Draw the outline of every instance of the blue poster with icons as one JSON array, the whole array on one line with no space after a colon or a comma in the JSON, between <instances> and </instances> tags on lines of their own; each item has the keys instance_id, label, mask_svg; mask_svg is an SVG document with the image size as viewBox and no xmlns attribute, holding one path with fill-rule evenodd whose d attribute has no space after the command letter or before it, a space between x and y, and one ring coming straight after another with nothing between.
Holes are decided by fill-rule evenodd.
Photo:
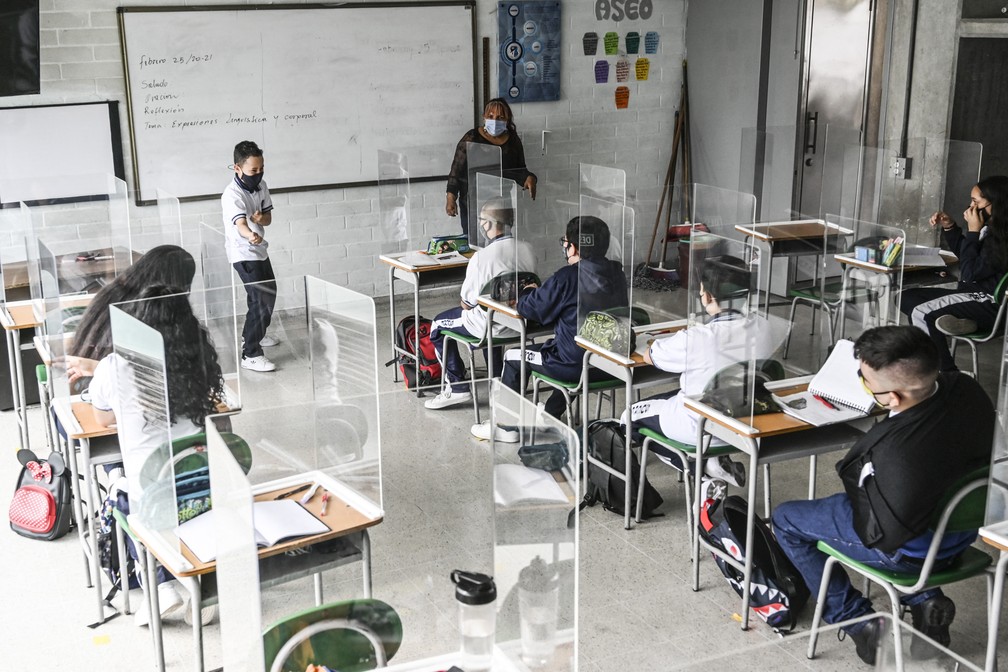
<instances>
[{"instance_id":1,"label":"blue poster with icons","mask_svg":"<svg viewBox=\"0 0 1008 672\"><path fill-rule=\"evenodd\" d=\"M500 52L498 72L498 96L509 102L528 102L558 100L560 95L561 15L560 3L555 1L525 0L526 1L498 2L498 41Z\"/></svg>"}]
</instances>

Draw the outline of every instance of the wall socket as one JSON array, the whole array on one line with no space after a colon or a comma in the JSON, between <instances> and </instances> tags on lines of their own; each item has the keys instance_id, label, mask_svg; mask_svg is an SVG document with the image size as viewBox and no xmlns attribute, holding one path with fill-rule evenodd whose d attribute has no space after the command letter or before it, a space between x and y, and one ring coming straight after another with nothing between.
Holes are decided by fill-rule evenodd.
<instances>
[{"instance_id":1,"label":"wall socket","mask_svg":"<svg viewBox=\"0 0 1008 672\"><path fill-rule=\"evenodd\" d=\"M911 173L912 159L908 157L894 157L891 162L890 168L895 178L900 179L910 179Z\"/></svg>"}]
</instances>

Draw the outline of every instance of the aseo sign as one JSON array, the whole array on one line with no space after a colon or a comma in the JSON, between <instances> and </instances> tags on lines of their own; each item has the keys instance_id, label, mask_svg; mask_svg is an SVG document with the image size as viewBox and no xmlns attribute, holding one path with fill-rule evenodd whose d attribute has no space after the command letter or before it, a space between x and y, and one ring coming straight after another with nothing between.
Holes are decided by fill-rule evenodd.
<instances>
[{"instance_id":1,"label":"aseo sign","mask_svg":"<svg viewBox=\"0 0 1008 672\"><path fill-rule=\"evenodd\" d=\"M641 19L645 20L651 17L653 10L652 0L596 0L595 5L596 19L600 21L607 20L620 21L624 19L636 20Z\"/></svg>"}]
</instances>

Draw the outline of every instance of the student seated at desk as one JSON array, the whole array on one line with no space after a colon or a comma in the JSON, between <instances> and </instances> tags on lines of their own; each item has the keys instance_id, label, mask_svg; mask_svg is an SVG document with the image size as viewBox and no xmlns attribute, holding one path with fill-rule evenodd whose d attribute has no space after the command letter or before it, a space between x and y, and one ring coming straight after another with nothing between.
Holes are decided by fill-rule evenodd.
<instances>
[{"instance_id":1,"label":"student seated at desk","mask_svg":"<svg viewBox=\"0 0 1008 672\"><path fill-rule=\"evenodd\" d=\"M963 214L967 229L964 233L947 213L939 211L930 216L930 226L941 226L942 236L949 248L959 259L959 281L956 288L926 287L906 289L900 295L900 309L909 319L912 324L928 333L938 350L941 370L945 371L957 369L947 343L946 334L957 335L992 329L1000 306L994 300L995 287L1008 270L1008 176L991 176L983 179L972 188L970 205Z\"/></svg>"},{"instance_id":2,"label":"student seated at desk","mask_svg":"<svg viewBox=\"0 0 1008 672\"><path fill-rule=\"evenodd\" d=\"M447 330L479 338L485 333L487 313L477 302L481 292L486 284L499 274L517 272L536 272L536 262L534 250L528 242L515 240L511 234L516 213L509 199L499 198L490 200L480 209L479 226L487 241L484 247L473 254L466 267L466 275L460 292L461 298L460 305L442 312L433 320L430 338L444 371L442 392L425 402L425 408L435 410L471 402L472 398L465 377L465 368L454 339L445 339L440 331ZM512 331L495 324L494 336L512 335ZM495 348L494 361L498 368L491 376L500 375L500 350Z\"/></svg>"},{"instance_id":3,"label":"student seated at desk","mask_svg":"<svg viewBox=\"0 0 1008 672\"><path fill-rule=\"evenodd\" d=\"M766 318L729 307L731 295L743 288L741 302L746 305L753 282L752 274L741 259L729 256L707 258L700 269L700 302L709 317L708 321L652 342L644 355L644 360L662 370L680 374L680 389L677 393L658 395L631 405L631 418L635 429L648 428L676 441L691 445L696 443L699 417L683 405L685 396L699 396L718 372L731 364L771 357L781 341ZM704 466L705 475L742 487L745 479L744 467L725 456L706 459ZM677 456L656 446L655 450L660 458L681 470ZM725 445L717 439L712 439L712 445ZM625 412L620 422L626 424Z\"/></svg>"},{"instance_id":4,"label":"student seated at desk","mask_svg":"<svg viewBox=\"0 0 1008 672\"><path fill-rule=\"evenodd\" d=\"M577 381L581 375L584 350L574 342L578 326L578 313L586 314L592 310L601 310L628 305L626 278L619 262L605 258L610 239L609 225L595 216L581 216L569 220L561 243L568 264L545 281L541 287L529 286L522 291L516 302L517 311L524 318L554 329L554 337L541 344L530 345L525 349L527 371L538 371L553 378L566 381ZM518 392L524 391L527 380L520 380L520 350L514 348L506 353L501 379L503 384ZM559 419L565 408L564 396L555 389L545 403L546 412ZM513 442L518 441L518 432L497 427L495 440ZM472 426L472 434L478 438L489 439L491 430L489 421Z\"/></svg>"},{"instance_id":5,"label":"student seated at desk","mask_svg":"<svg viewBox=\"0 0 1008 672\"><path fill-rule=\"evenodd\" d=\"M207 330L194 315L187 294L176 288L156 284L143 292L138 301L121 304L119 308L161 333L164 341L167 397L171 438L175 439L203 432L206 416L214 412L216 404L223 398L223 378L216 351ZM138 480L144 462L165 443L169 429L156 415L161 391L144 389L133 364L113 352L98 362L90 388L95 418L103 426L117 425L128 491L118 495L117 507L129 513L129 492L136 499L142 492L143 484ZM183 607L183 600L173 580L160 566L158 572L158 591L160 611L164 615ZM136 613L137 625L147 625L148 610L144 604ZM130 556L137 557L135 548L130 544ZM143 401L153 397L153 402Z\"/></svg>"},{"instance_id":6,"label":"student seated at desk","mask_svg":"<svg viewBox=\"0 0 1008 672\"><path fill-rule=\"evenodd\" d=\"M113 351L109 313L109 306L119 302L137 300L144 290L154 285L162 285L181 288L180 291L189 292L197 268L193 258L184 248L173 245L161 245L151 249L95 294L82 317L68 349L67 373L71 384L83 377L92 376L97 362Z\"/></svg>"},{"instance_id":7,"label":"student seated at desk","mask_svg":"<svg viewBox=\"0 0 1008 672\"><path fill-rule=\"evenodd\" d=\"M989 397L974 379L958 372L939 373L939 354L928 336L915 327L886 326L868 330L854 342L862 381L877 403L891 413L860 438L836 467L845 491L822 499L785 502L772 512L774 534L815 597L819 589L827 556L816 548L821 539L852 559L879 568L917 573L933 537L927 528L936 507L952 485L989 461L996 416ZM901 598L911 611L913 627L945 647L950 643L949 628L955 614L955 604L937 588ZM822 618L830 624L873 613L871 602L852 586L847 574L838 567L832 573ZM860 659L872 665L882 628L877 619L869 619L848 629ZM939 551L939 569L974 542L976 531L945 534Z\"/></svg>"}]
</instances>

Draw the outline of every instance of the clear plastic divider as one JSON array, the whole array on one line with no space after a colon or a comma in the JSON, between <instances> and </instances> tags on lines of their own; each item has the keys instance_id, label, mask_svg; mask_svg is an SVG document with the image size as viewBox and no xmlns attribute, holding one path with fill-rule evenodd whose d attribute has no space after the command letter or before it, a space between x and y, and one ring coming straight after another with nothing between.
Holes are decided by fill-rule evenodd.
<instances>
[{"instance_id":1,"label":"clear plastic divider","mask_svg":"<svg viewBox=\"0 0 1008 672\"><path fill-rule=\"evenodd\" d=\"M767 221L789 219L792 213L792 193L794 185L795 142L796 130L793 126L742 129L740 173L739 178L739 192L755 194L757 203L757 219Z\"/></svg>"},{"instance_id":2,"label":"clear plastic divider","mask_svg":"<svg viewBox=\"0 0 1008 672\"><path fill-rule=\"evenodd\" d=\"M748 243L706 232L694 232L692 239L688 291L689 322L685 334L685 369L680 379L680 387L684 394L700 400L717 411L745 425L754 426L759 415L777 411L760 383L785 377L781 350L789 327L786 319L762 313L760 306L766 304L758 283L762 254ZM696 436L687 434L675 438L694 445Z\"/></svg>"},{"instance_id":3,"label":"clear plastic divider","mask_svg":"<svg viewBox=\"0 0 1008 672\"><path fill-rule=\"evenodd\" d=\"M634 347L633 323L646 324L651 322L650 314L643 307L631 309L631 280L634 270L635 238L633 209L626 206L625 190L626 180L625 172L618 169L581 163L580 174L579 216L565 234L568 258L577 258L578 293L577 334L600 348L627 358ZM579 370L571 379L580 379ZM570 240L576 229L576 240Z\"/></svg>"},{"instance_id":4,"label":"clear plastic divider","mask_svg":"<svg viewBox=\"0 0 1008 672\"><path fill-rule=\"evenodd\" d=\"M19 301L31 298L29 286L28 258L26 247L31 230L31 220L28 208L23 203L16 207L0 209L0 286L0 296L4 302Z\"/></svg>"},{"instance_id":5,"label":"clear plastic divider","mask_svg":"<svg viewBox=\"0 0 1008 672\"><path fill-rule=\"evenodd\" d=\"M227 256L225 235L221 224L210 223L202 218L197 232L198 236L198 254L193 254L197 264L197 270L193 285L194 290L225 287L231 287L235 280L235 274Z\"/></svg>"},{"instance_id":6,"label":"clear plastic divider","mask_svg":"<svg viewBox=\"0 0 1008 672\"><path fill-rule=\"evenodd\" d=\"M921 209L913 242L924 245L936 246L940 244L941 234L937 227L931 228L928 222L931 213L941 210L951 214L955 217L969 200L971 189L979 182L983 150L982 143L950 140L943 142L929 142L927 148L929 153L938 151L941 155L935 159L941 172L935 179L941 178L940 189L933 200L928 200ZM907 233L911 235L909 227Z\"/></svg>"},{"instance_id":7,"label":"clear plastic divider","mask_svg":"<svg viewBox=\"0 0 1008 672\"><path fill-rule=\"evenodd\" d=\"M903 280L903 252L906 246L905 233L902 228L836 215L827 215L827 220L843 234L838 240L838 248L843 247L842 242L849 241L843 250L833 255L833 259L841 264L841 307L839 317L839 337L854 339L866 329L878 326L900 324L899 298Z\"/></svg>"},{"instance_id":8,"label":"clear plastic divider","mask_svg":"<svg viewBox=\"0 0 1008 672\"><path fill-rule=\"evenodd\" d=\"M157 211L158 215L157 228L152 231L146 229L136 232L133 236L135 249L146 251L158 246L171 244L182 247L183 243L181 208L179 198L159 188L157 188Z\"/></svg>"},{"instance_id":9,"label":"clear plastic divider","mask_svg":"<svg viewBox=\"0 0 1008 672\"><path fill-rule=\"evenodd\" d=\"M258 552L253 514L253 492L244 470L235 458L212 420L206 424L206 443L211 491L214 513L213 528L217 549L216 581L220 614L221 641L224 669L238 669L253 672L264 671L262 636L262 611L259 586L260 582Z\"/></svg>"},{"instance_id":10,"label":"clear plastic divider","mask_svg":"<svg viewBox=\"0 0 1008 672\"><path fill-rule=\"evenodd\" d=\"M458 217L463 219L461 224L470 245L479 245L479 225L478 218L481 205L479 187L488 193L503 194L503 183L501 150L498 146L480 143L466 143L467 169L467 183L465 187L465 196L459 194ZM494 187L494 181L499 183Z\"/></svg>"},{"instance_id":11,"label":"clear plastic divider","mask_svg":"<svg viewBox=\"0 0 1008 672\"><path fill-rule=\"evenodd\" d=\"M564 671L576 669L577 577L578 468L579 438L569 426L535 408L530 401L494 381L491 393L494 423L505 426L522 426L525 439L520 445L498 442L494 444L493 458L494 538L494 576L497 588L496 655L512 662L518 668Z\"/></svg>"},{"instance_id":12,"label":"clear plastic divider","mask_svg":"<svg viewBox=\"0 0 1008 672\"><path fill-rule=\"evenodd\" d=\"M395 243L395 249L389 250L395 252L405 252L410 241L421 236L420 226L414 227L412 222L411 207L411 197L408 159L407 154L384 150L377 150L378 176L379 238L382 242Z\"/></svg>"}]
</instances>

